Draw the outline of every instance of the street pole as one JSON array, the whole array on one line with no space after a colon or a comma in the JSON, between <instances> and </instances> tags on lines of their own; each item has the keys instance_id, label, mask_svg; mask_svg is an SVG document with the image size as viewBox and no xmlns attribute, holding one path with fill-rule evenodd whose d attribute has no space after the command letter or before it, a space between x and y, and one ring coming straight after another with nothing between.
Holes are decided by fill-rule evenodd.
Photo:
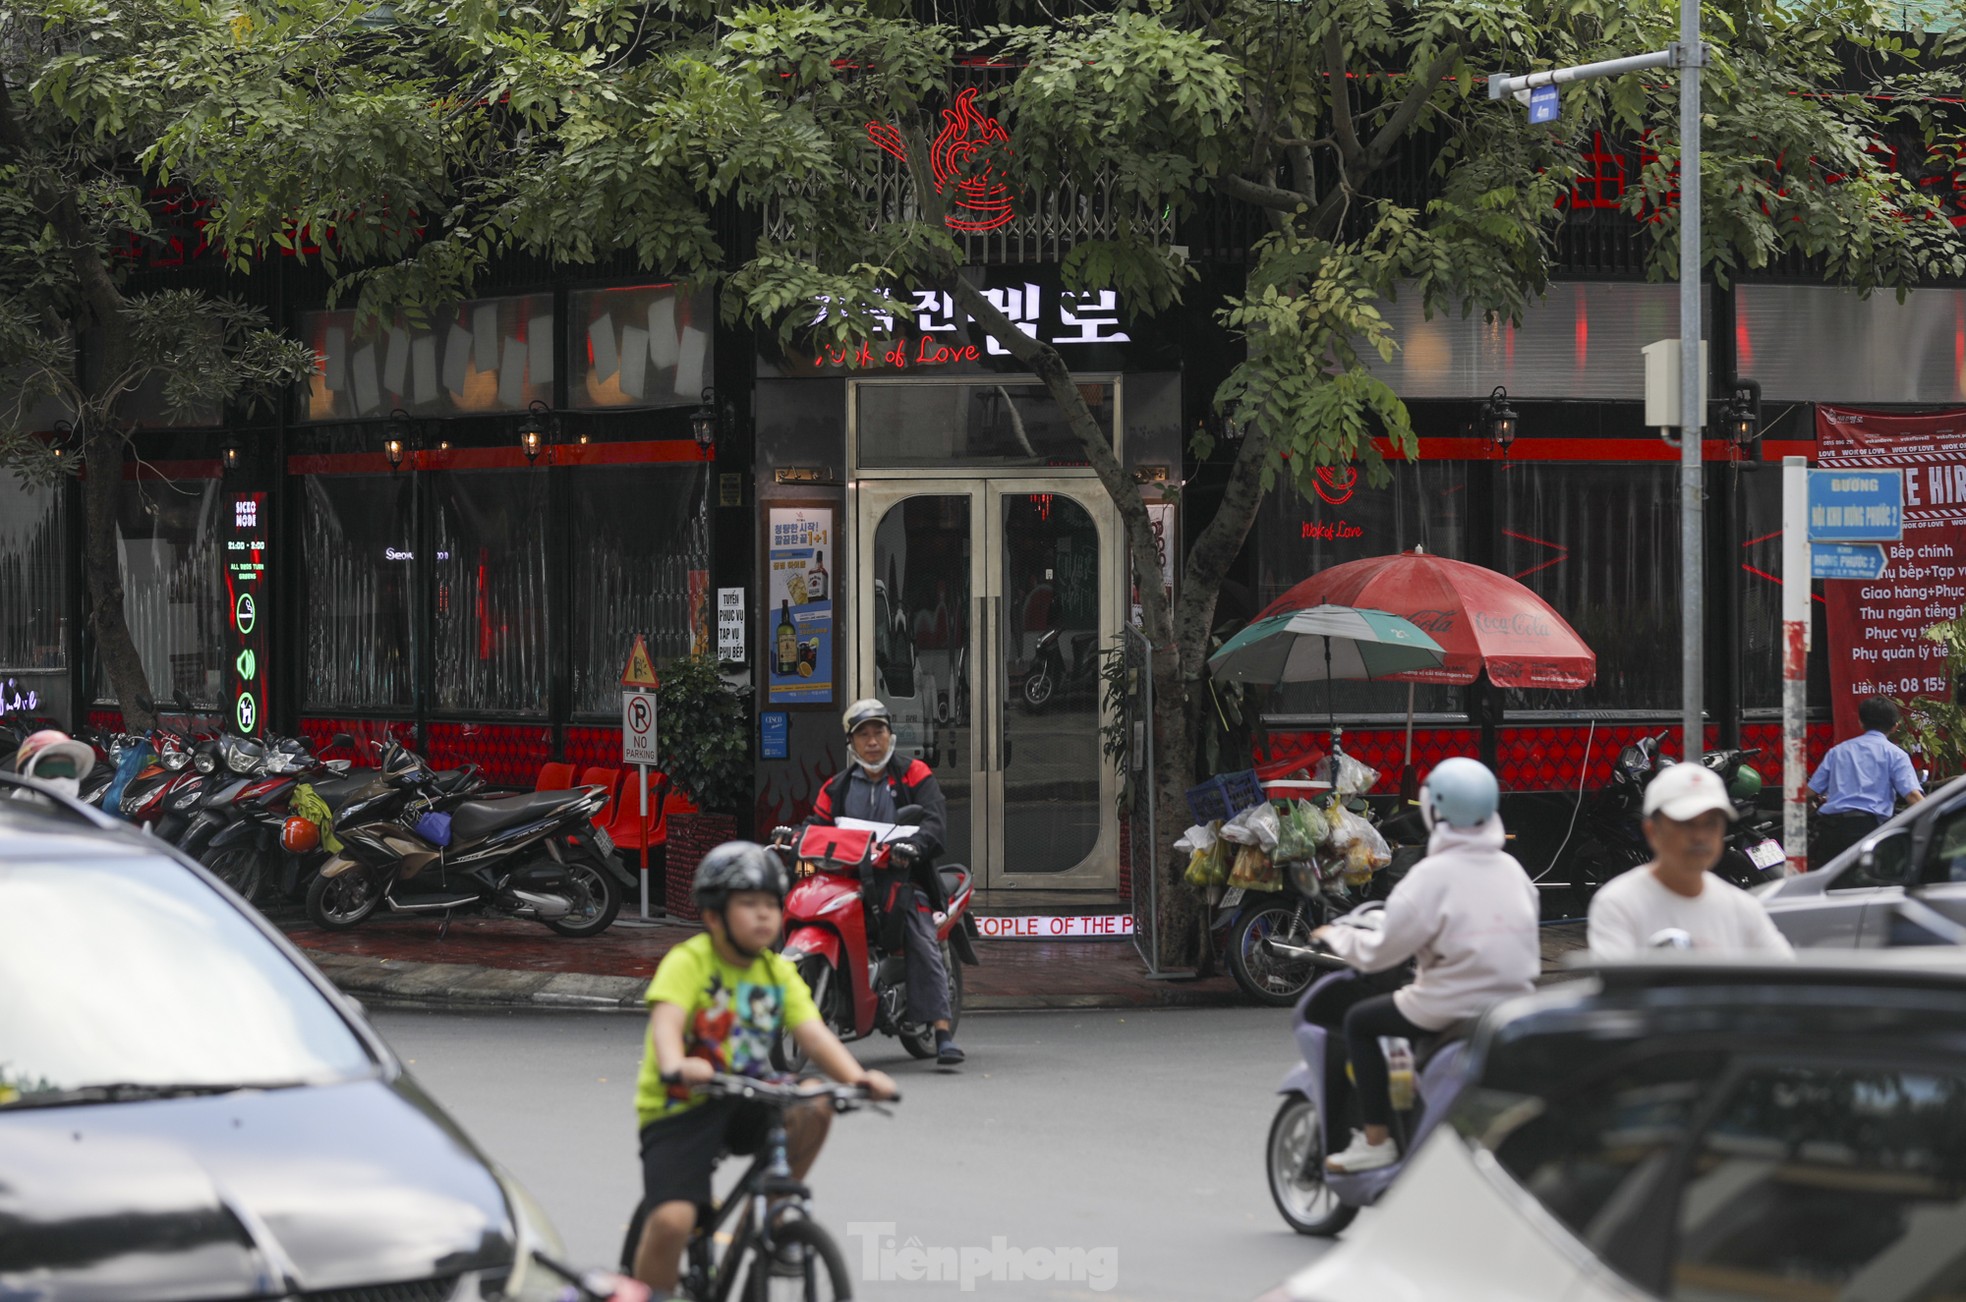
<instances>
[{"instance_id":1,"label":"street pole","mask_svg":"<svg viewBox=\"0 0 1966 1302\"><path fill-rule=\"evenodd\" d=\"M1783 688L1782 692L1784 841L1790 874L1807 870L1806 761L1805 723L1808 643L1810 630L1811 560L1807 518L1807 458L1789 455L1782 461L1782 574Z\"/></svg>"},{"instance_id":2,"label":"street pole","mask_svg":"<svg viewBox=\"0 0 1966 1302\"><path fill-rule=\"evenodd\" d=\"M1680 213L1679 302L1680 328L1681 536L1683 591L1682 637L1683 761L1698 762L1703 751L1704 623L1704 520L1701 299L1702 241L1700 170L1701 154L1701 69L1705 56L1700 40L1700 0L1680 0L1680 41L1674 53L1680 74Z\"/></svg>"}]
</instances>

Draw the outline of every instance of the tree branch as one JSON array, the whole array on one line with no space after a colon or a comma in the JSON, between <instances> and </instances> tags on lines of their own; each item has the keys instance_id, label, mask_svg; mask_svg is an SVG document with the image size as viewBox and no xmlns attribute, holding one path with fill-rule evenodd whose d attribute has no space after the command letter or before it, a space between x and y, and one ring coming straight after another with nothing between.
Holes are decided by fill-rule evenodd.
<instances>
[{"instance_id":1,"label":"tree branch","mask_svg":"<svg viewBox=\"0 0 1966 1302\"><path fill-rule=\"evenodd\" d=\"M1206 651L1220 585L1242 547L1266 494L1261 490L1261 473L1269 441L1253 428L1245 433L1228 475L1217 510L1190 547L1183 572L1175 635L1182 651L1184 678L1199 675Z\"/></svg>"},{"instance_id":2,"label":"tree branch","mask_svg":"<svg viewBox=\"0 0 1966 1302\"><path fill-rule=\"evenodd\" d=\"M1223 175L1212 178L1212 183L1218 191L1228 197L1286 214L1293 214L1312 205L1313 201L1309 196L1276 186L1257 183L1236 175Z\"/></svg>"},{"instance_id":3,"label":"tree branch","mask_svg":"<svg viewBox=\"0 0 1966 1302\"><path fill-rule=\"evenodd\" d=\"M1460 59L1462 46L1457 42L1444 48L1409 90L1397 109L1376 134L1366 154L1365 166L1374 171L1385 165L1428 103L1441 81Z\"/></svg>"},{"instance_id":4,"label":"tree branch","mask_svg":"<svg viewBox=\"0 0 1966 1302\"><path fill-rule=\"evenodd\" d=\"M1358 138L1353 120L1347 70L1344 60L1342 38L1335 25L1327 28L1323 40L1325 70L1334 119L1333 133L1338 145L1343 167L1349 169L1362 166L1364 162L1364 150Z\"/></svg>"}]
</instances>

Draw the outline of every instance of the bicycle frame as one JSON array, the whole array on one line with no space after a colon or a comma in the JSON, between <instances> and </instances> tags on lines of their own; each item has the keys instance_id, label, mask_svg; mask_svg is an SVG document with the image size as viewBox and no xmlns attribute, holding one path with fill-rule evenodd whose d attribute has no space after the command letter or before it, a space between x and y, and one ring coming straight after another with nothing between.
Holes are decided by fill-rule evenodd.
<instances>
[{"instance_id":1,"label":"bicycle frame","mask_svg":"<svg viewBox=\"0 0 1966 1302\"><path fill-rule=\"evenodd\" d=\"M775 1216L783 1219L789 1211L808 1219L810 1189L792 1176L783 1107L773 1111L765 1142L732 1192L713 1208L707 1223L700 1222L690 1239L686 1255L688 1265L683 1282L691 1297L710 1302L727 1302L737 1285L737 1274L723 1267L743 1262L755 1242L759 1250L753 1260L767 1263L775 1251L770 1214L771 1198L783 1198ZM719 1258L712 1255L712 1247L725 1222L742 1209L750 1211Z\"/></svg>"}]
</instances>

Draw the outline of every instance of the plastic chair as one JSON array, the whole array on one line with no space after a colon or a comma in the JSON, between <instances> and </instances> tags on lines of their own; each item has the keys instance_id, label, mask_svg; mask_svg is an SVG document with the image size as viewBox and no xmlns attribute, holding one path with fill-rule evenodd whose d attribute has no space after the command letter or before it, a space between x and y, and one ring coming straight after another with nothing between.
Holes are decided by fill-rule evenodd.
<instances>
[{"instance_id":1,"label":"plastic chair","mask_svg":"<svg viewBox=\"0 0 1966 1302\"><path fill-rule=\"evenodd\" d=\"M635 773L624 770L625 781L621 784L610 821L606 824L606 829L627 863L636 864L644 844L639 797ZM671 785L667 775L657 769L649 772L649 817L646 841L647 848L652 852L666 848L667 833L666 821L671 795Z\"/></svg>"},{"instance_id":2,"label":"plastic chair","mask_svg":"<svg viewBox=\"0 0 1966 1302\"><path fill-rule=\"evenodd\" d=\"M608 791L608 801L594 819L597 826L606 826L614 820L623 772L620 768L591 766L581 770L578 786L601 786Z\"/></svg>"},{"instance_id":3,"label":"plastic chair","mask_svg":"<svg viewBox=\"0 0 1966 1302\"><path fill-rule=\"evenodd\" d=\"M572 763L548 762L541 766L535 788L536 791L568 790L573 786L575 767Z\"/></svg>"}]
</instances>

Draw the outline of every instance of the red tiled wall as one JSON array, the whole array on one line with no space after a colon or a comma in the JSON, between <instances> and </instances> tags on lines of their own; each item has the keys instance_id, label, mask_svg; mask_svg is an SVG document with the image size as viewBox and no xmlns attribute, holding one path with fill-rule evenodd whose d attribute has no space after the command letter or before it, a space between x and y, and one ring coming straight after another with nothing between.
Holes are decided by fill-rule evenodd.
<instances>
[{"instance_id":1,"label":"red tiled wall","mask_svg":"<svg viewBox=\"0 0 1966 1302\"><path fill-rule=\"evenodd\" d=\"M124 718L121 710L96 707L86 711L84 719L87 726L106 733L120 732L124 725Z\"/></svg>"},{"instance_id":2,"label":"red tiled wall","mask_svg":"<svg viewBox=\"0 0 1966 1302\"><path fill-rule=\"evenodd\" d=\"M427 760L440 770L472 762L480 767L489 783L530 790L535 786L540 767L552 757L551 730L544 725L450 722L433 722L428 726Z\"/></svg>"},{"instance_id":3,"label":"red tiled wall","mask_svg":"<svg viewBox=\"0 0 1966 1302\"><path fill-rule=\"evenodd\" d=\"M376 762L376 743L384 744L393 739L408 747L415 748L414 727L409 721L319 717L300 720L300 732L321 759L349 759L356 765L370 767ZM354 747L332 746L328 742L337 733L347 733L356 743Z\"/></svg>"}]
</instances>

